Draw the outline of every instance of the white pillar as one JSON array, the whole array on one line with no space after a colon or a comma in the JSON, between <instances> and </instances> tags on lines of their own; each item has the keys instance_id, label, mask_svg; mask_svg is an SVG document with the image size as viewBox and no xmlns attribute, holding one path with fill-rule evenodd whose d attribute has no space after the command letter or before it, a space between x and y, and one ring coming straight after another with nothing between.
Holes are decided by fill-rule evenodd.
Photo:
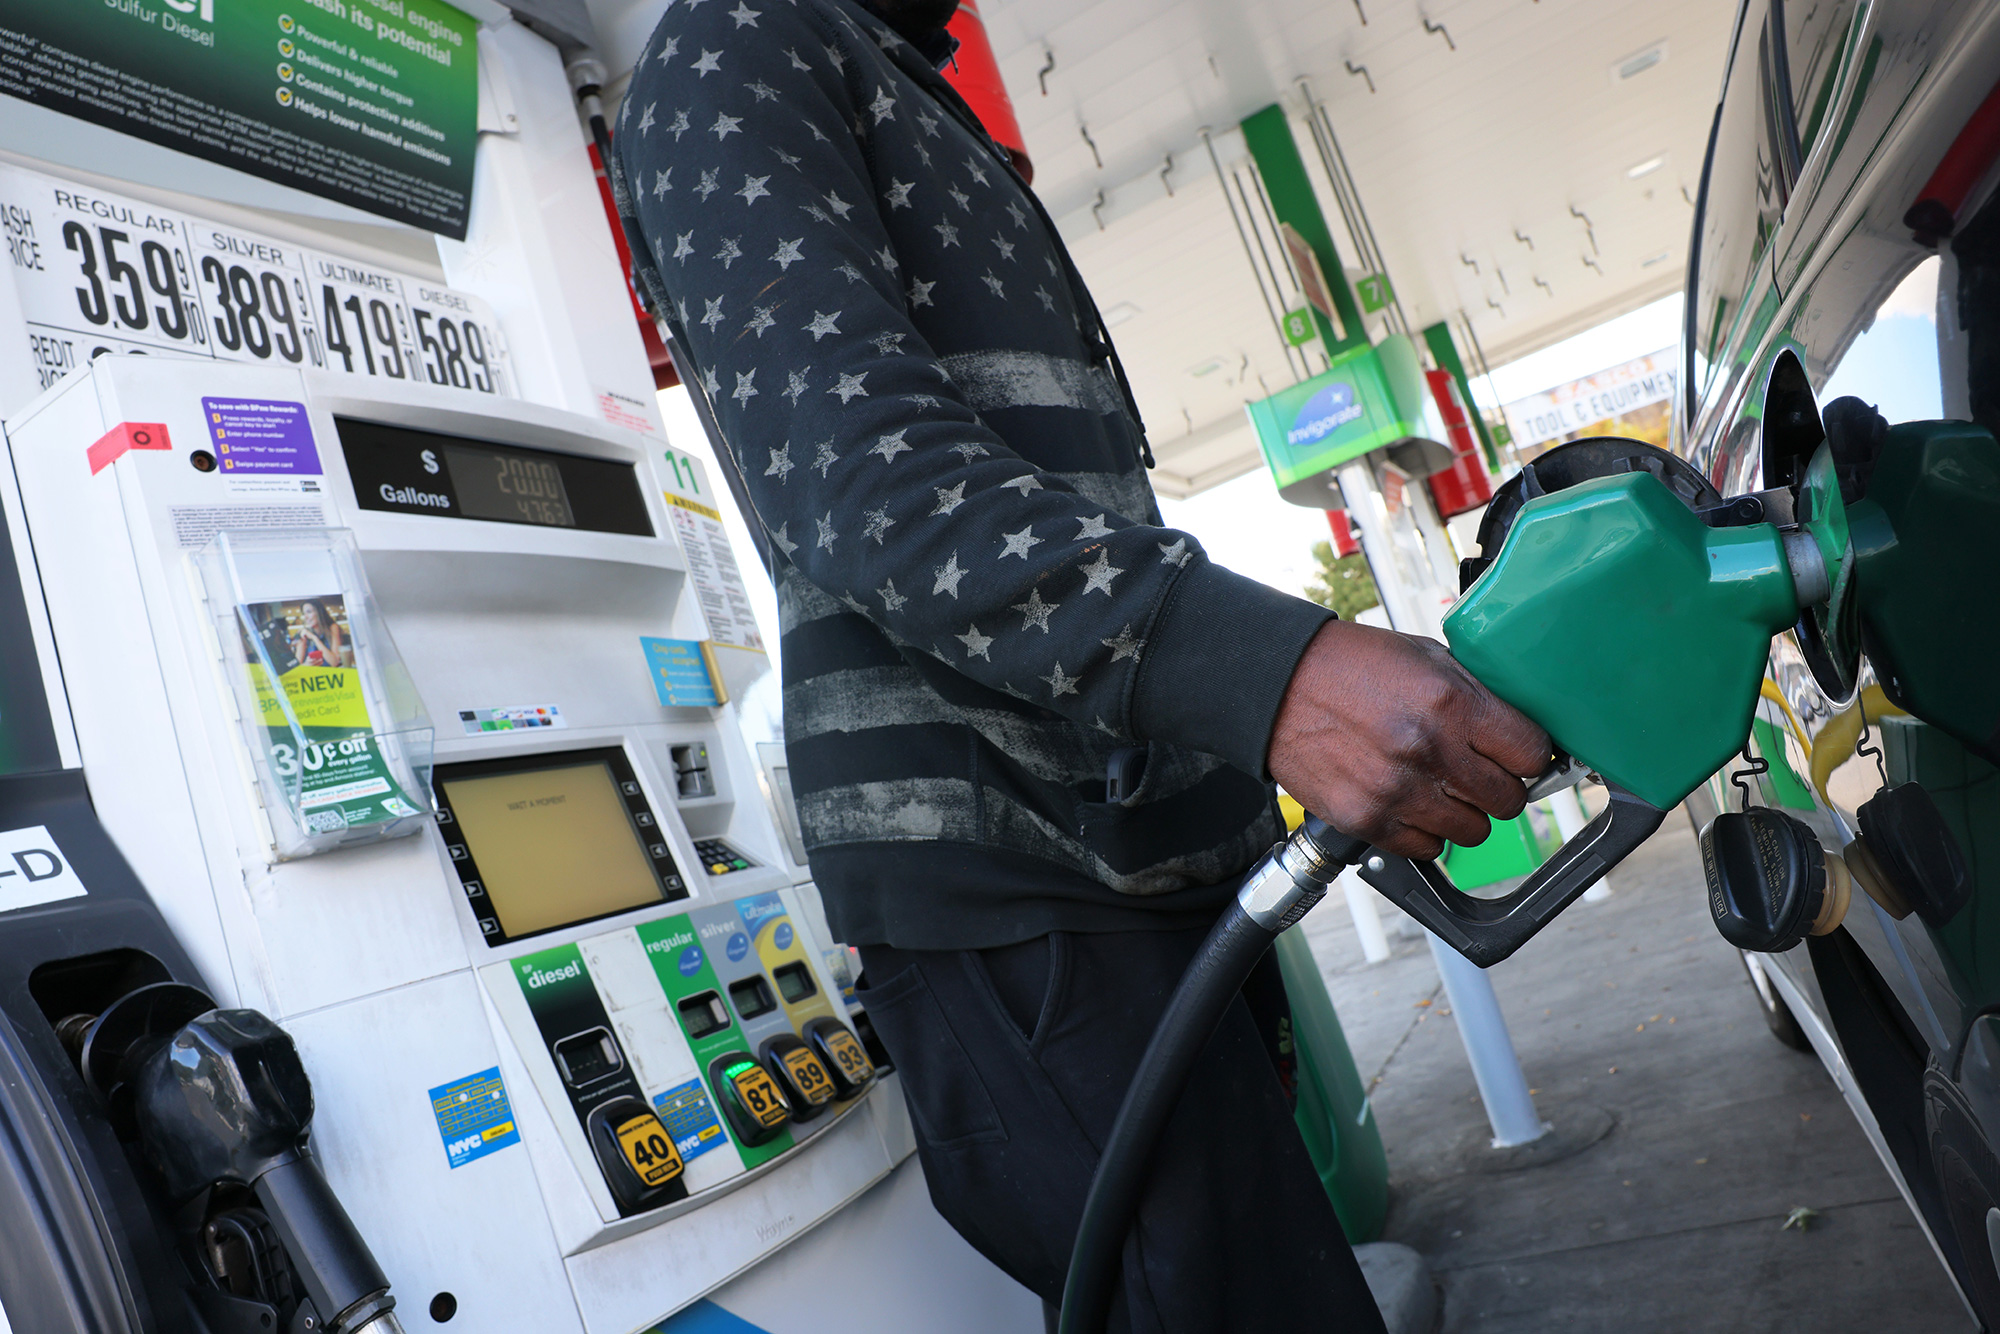
<instances>
[{"instance_id":1,"label":"white pillar","mask_svg":"<svg viewBox=\"0 0 2000 1334\"><path fill-rule=\"evenodd\" d=\"M1360 533L1361 543L1392 625L1398 631L1442 639L1441 614L1456 594L1455 570L1447 587L1439 583L1449 566L1449 545L1433 552L1409 504L1391 517L1381 494L1377 471L1367 457L1339 467L1337 475L1344 501ZM1509 1147L1538 1139L1548 1129L1537 1114L1490 980L1485 972L1430 934L1430 945L1494 1133L1494 1147ZM1433 512L1433 542L1443 537Z\"/></svg>"},{"instance_id":2,"label":"white pillar","mask_svg":"<svg viewBox=\"0 0 2000 1334\"><path fill-rule=\"evenodd\" d=\"M1488 975L1434 935L1426 933L1493 1132L1492 1146L1497 1149L1534 1142L1551 1129L1537 1113Z\"/></svg>"},{"instance_id":3,"label":"white pillar","mask_svg":"<svg viewBox=\"0 0 2000 1334\"><path fill-rule=\"evenodd\" d=\"M1339 879L1366 962L1375 963L1386 961L1390 956L1390 947L1380 916L1376 894L1360 878L1356 870L1351 867L1342 873Z\"/></svg>"}]
</instances>

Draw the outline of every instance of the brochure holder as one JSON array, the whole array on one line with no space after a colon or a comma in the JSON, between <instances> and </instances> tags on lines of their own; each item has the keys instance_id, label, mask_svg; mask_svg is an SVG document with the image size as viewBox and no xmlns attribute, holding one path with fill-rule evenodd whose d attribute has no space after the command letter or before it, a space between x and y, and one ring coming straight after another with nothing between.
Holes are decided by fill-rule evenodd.
<instances>
[{"instance_id":1,"label":"brochure holder","mask_svg":"<svg viewBox=\"0 0 2000 1334\"><path fill-rule=\"evenodd\" d=\"M230 689L272 835L275 859L290 860L336 848L408 835L431 823L432 724L374 600L351 531L322 528L219 532L195 557L223 675Z\"/></svg>"}]
</instances>

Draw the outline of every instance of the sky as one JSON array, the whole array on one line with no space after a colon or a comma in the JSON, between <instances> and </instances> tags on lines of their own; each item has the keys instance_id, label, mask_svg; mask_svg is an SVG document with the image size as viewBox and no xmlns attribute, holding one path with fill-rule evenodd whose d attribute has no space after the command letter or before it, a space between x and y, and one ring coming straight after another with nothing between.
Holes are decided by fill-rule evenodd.
<instances>
[{"instance_id":1,"label":"sky","mask_svg":"<svg viewBox=\"0 0 2000 1334\"><path fill-rule=\"evenodd\" d=\"M1260 469L1185 500L1160 499L1166 524L1192 534L1217 563L1289 593L1300 594L1317 568L1310 548L1330 535L1324 512L1281 501L1267 472ZM1681 297L1661 300L1509 364L1473 381L1474 397L1484 406L1517 399L1678 344ZM732 507L725 510L725 520L766 641L775 650L778 638L775 596L741 518ZM672 445L705 461L719 493L725 489L708 442L684 389L664 391L658 396ZM745 701L746 723L759 730L753 714L775 717L776 699ZM1912 310L1922 304L1913 293Z\"/></svg>"}]
</instances>

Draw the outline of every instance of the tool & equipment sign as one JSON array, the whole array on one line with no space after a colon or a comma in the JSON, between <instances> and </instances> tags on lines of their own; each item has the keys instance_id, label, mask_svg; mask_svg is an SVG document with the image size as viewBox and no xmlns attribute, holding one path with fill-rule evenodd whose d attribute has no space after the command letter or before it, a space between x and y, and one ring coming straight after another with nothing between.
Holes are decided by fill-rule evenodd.
<instances>
[{"instance_id":1,"label":"tool & equipment sign","mask_svg":"<svg viewBox=\"0 0 2000 1334\"><path fill-rule=\"evenodd\" d=\"M36 826L0 832L0 914L85 895L87 891L45 827Z\"/></svg>"},{"instance_id":2,"label":"tool & equipment sign","mask_svg":"<svg viewBox=\"0 0 2000 1334\"><path fill-rule=\"evenodd\" d=\"M511 397L517 395L500 326L484 300L430 281L0 163L0 236L7 250L0 283L13 282L26 326L28 357L42 389L101 352L172 353L241 362L278 364ZM8 331L0 328L0 355L10 355Z\"/></svg>"},{"instance_id":3,"label":"tool & equipment sign","mask_svg":"<svg viewBox=\"0 0 2000 1334\"><path fill-rule=\"evenodd\" d=\"M0 0L0 91L140 138L457 239L465 238L473 174L477 111L477 22L441 0Z\"/></svg>"}]
</instances>

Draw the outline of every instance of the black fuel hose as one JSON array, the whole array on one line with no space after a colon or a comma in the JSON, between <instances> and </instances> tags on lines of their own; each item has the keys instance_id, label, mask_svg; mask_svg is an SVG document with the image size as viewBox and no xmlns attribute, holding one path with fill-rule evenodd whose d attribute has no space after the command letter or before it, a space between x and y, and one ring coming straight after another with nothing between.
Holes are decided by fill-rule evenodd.
<instances>
[{"instance_id":1,"label":"black fuel hose","mask_svg":"<svg viewBox=\"0 0 2000 1334\"><path fill-rule=\"evenodd\" d=\"M1161 1137L1182 1096L1192 1069L1234 997L1273 941L1316 903L1339 872L1360 859L1367 847L1309 816L1300 830L1255 866L1187 967L1155 1029L1124 1098L1092 1181L1072 1251L1057 1334L1095 1334L1104 1329L1122 1270L1122 1253Z\"/></svg>"}]
</instances>

